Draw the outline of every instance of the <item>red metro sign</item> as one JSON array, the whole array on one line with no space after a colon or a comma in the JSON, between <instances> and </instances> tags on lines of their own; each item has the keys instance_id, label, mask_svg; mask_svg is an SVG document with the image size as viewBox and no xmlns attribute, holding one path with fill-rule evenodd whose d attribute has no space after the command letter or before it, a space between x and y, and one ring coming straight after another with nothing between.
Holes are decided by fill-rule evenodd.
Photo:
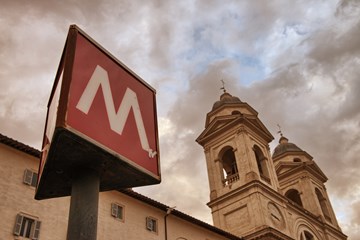
<instances>
[{"instance_id":1,"label":"red metro sign","mask_svg":"<svg viewBox=\"0 0 360 240\"><path fill-rule=\"evenodd\" d=\"M152 173L158 176L158 170L156 158L157 146L156 122L154 93L150 88L137 78L115 62L86 39L86 38L79 34L77 38L72 77L72 83L70 87L68 111L66 121L67 125L99 143L110 150L141 166Z\"/></svg>"},{"instance_id":2,"label":"red metro sign","mask_svg":"<svg viewBox=\"0 0 360 240\"><path fill-rule=\"evenodd\" d=\"M142 149L147 152L150 158L154 158L158 153L150 148L148 139L136 92L127 87L119 106L118 110L116 111L109 79L108 72L100 66L97 65L76 106L76 108L85 114L87 116L82 116L75 112L68 117L68 121L70 125L75 126L78 130L83 128L83 132L89 135L94 132L95 133L89 124L82 124L81 118L91 119L88 123L101 122L102 115L89 115L90 108L93 104L98 106L104 103L106 112L103 116L107 116L108 122L111 130L119 135L114 137L114 142L104 134L105 131L100 134L104 137L94 135L94 137L99 137L99 139L103 139L102 142L113 149L117 149L117 147L123 146L126 144L121 145L117 144L126 138L125 144L130 138L133 143L139 137ZM127 137L123 135L123 131L131 110L133 111L134 119L131 119L133 124L135 122L136 128L131 129L134 134L130 135ZM98 104L94 103L95 95L102 90L103 97ZM139 136L135 136L137 132Z\"/></svg>"},{"instance_id":3,"label":"red metro sign","mask_svg":"<svg viewBox=\"0 0 360 240\"><path fill-rule=\"evenodd\" d=\"M71 26L49 103L46 127L44 135L43 152L39 169L39 181L36 195L38 199L70 195L69 185L64 179L71 179L76 172L85 168L90 168L98 172L100 176L100 190L110 190L120 188L146 185L160 182L159 155L156 111L155 90L100 46L77 27Z\"/></svg>"}]
</instances>

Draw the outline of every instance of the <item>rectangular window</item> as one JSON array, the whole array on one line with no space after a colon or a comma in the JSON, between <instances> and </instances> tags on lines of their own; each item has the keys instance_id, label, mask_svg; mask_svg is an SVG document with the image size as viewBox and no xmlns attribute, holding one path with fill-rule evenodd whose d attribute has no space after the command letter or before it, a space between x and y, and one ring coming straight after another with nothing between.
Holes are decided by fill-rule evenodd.
<instances>
[{"instance_id":1,"label":"rectangular window","mask_svg":"<svg viewBox=\"0 0 360 240\"><path fill-rule=\"evenodd\" d=\"M14 235L19 236L30 239L37 240L39 239L40 230L41 222L36 219L20 214L16 215L16 220L14 228Z\"/></svg>"},{"instance_id":2,"label":"rectangular window","mask_svg":"<svg viewBox=\"0 0 360 240\"><path fill-rule=\"evenodd\" d=\"M148 231L149 229L149 231L157 233L157 220L151 217L146 217L146 227Z\"/></svg>"},{"instance_id":3,"label":"rectangular window","mask_svg":"<svg viewBox=\"0 0 360 240\"><path fill-rule=\"evenodd\" d=\"M123 206L113 203L111 205L111 215L116 218L123 221L124 219L124 210Z\"/></svg>"},{"instance_id":4,"label":"rectangular window","mask_svg":"<svg viewBox=\"0 0 360 240\"><path fill-rule=\"evenodd\" d=\"M37 179L38 175L37 173L28 169L27 168L24 172L24 176L23 181L24 183L31 186L36 187L37 183Z\"/></svg>"}]
</instances>

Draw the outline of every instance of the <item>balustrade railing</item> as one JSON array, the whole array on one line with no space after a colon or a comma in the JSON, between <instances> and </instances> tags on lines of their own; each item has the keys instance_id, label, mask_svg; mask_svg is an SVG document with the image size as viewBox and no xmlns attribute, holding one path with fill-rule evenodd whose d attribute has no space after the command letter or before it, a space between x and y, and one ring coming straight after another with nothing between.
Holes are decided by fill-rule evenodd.
<instances>
[{"instance_id":1,"label":"balustrade railing","mask_svg":"<svg viewBox=\"0 0 360 240\"><path fill-rule=\"evenodd\" d=\"M231 175L226 176L226 177L223 181L223 185L226 186L231 184L239 180L239 175L240 174L236 173Z\"/></svg>"}]
</instances>

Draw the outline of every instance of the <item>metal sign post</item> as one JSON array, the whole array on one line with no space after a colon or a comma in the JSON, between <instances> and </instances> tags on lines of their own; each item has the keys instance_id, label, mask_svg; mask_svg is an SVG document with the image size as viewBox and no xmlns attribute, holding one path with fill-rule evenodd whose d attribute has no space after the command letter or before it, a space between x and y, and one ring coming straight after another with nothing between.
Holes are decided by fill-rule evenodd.
<instances>
[{"instance_id":1,"label":"metal sign post","mask_svg":"<svg viewBox=\"0 0 360 240\"><path fill-rule=\"evenodd\" d=\"M71 197L71 201L69 215L68 225L67 240L96 240L97 232L98 210L99 188L99 177L97 173L89 169L82 169L73 180L72 184Z\"/></svg>"}]
</instances>

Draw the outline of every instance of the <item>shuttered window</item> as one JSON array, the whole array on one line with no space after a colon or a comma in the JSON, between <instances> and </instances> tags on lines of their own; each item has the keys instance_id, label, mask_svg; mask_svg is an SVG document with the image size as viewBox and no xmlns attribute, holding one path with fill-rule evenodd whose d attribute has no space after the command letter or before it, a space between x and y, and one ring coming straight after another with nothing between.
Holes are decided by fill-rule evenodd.
<instances>
[{"instance_id":1,"label":"shuttered window","mask_svg":"<svg viewBox=\"0 0 360 240\"><path fill-rule=\"evenodd\" d=\"M111 206L111 215L117 219L122 220L123 222L124 218L124 207L121 205L114 203L112 203Z\"/></svg>"},{"instance_id":2,"label":"shuttered window","mask_svg":"<svg viewBox=\"0 0 360 240\"><path fill-rule=\"evenodd\" d=\"M27 169L24 172L23 182L28 185L35 187L36 187L37 183L37 179L38 175L37 173L31 170Z\"/></svg>"},{"instance_id":3,"label":"shuttered window","mask_svg":"<svg viewBox=\"0 0 360 240\"><path fill-rule=\"evenodd\" d=\"M39 239L41 222L36 219L35 219L21 214L17 214L14 229L14 235L19 236L30 239L37 240Z\"/></svg>"},{"instance_id":4,"label":"shuttered window","mask_svg":"<svg viewBox=\"0 0 360 240\"><path fill-rule=\"evenodd\" d=\"M146 217L146 229L152 232L158 233L157 232L157 220L151 217Z\"/></svg>"}]
</instances>

